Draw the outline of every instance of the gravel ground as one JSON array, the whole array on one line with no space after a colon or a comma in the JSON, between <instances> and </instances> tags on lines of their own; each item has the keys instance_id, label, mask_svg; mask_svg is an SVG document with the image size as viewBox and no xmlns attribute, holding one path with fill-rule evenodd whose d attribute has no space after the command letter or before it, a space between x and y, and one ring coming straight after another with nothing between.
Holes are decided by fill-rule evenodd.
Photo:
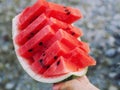
<instances>
[{"instance_id":1,"label":"gravel ground","mask_svg":"<svg viewBox=\"0 0 120 90\"><path fill-rule=\"evenodd\" d=\"M97 65L94 67L90 67L89 70L88 74L87 74L91 82L101 89L102 90L120 90L120 0L50 0L48 1L53 1L61 4L66 5L72 6L80 9L84 16L84 18L76 22L75 25L79 27L83 30L84 34L83 38L81 39L87 42L88 42L91 48L91 54L97 61ZM36 0L0 0L0 90L51 90L51 84L44 84L37 82L29 77L24 71L20 65L15 55L14 48L12 43L11 28L12 23L11 25L12 18L22 10L28 5L30 5Z\"/></svg>"}]
</instances>

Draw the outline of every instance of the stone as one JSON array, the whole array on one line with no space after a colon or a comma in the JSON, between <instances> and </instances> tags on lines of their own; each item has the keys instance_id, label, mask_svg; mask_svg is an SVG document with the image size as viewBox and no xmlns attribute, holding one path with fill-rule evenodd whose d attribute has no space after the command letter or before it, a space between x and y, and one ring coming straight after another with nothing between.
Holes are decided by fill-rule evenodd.
<instances>
[{"instance_id":1,"label":"stone","mask_svg":"<svg viewBox=\"0 0 120 90\"><path fill-rule=\"evenodd\" d=\"M111 47L115 46L114 45L115 39L113 36L109 36L108 41L107 39L107 44Z\"/></svg>"},{"instance_id":2,"label":"stone","mask_svg":"<svg viewBox=\"0 0 120 90\"><path fill-rule=\"evenodd\" d=\"M120 20L120 15L119 14L115 14L117 15L114 15L113 19L116 20Z\"/></svg>"},{"instance_id":3,"label":"stone","mask_svg":"<svg viewBox=\"0 0 120 90\"><path fill-rule=\"evenodd\" d=\"M5 86L5 88L9 90L10 89L14 88L15 84L14 82L8 82Z\"/></svg>"},{"instance_id":4,"label":"stone","mask_svg":"<svg viewBox=\"0 0 120 90\"><path fill-rule=\"evenodd\" d=\"M118 47L117 52L120 53L120 47Z\"/></svg>"},{"instance_id":5,"label":"stone","mask_svg":"<svg viewBox=\"0 0 120 90\"><path fill-rule=\"evenodd\" d=\"M118 90L116 86L111 85L109 88L109 90Z\"/></svg>"},{"instance_id":6,"label":"stone","mask_svg":"<svg viewBox=\"0 0 120 90\"><path fill-rule=\"evenodd\" d=\"M120 33L118 32L119 33L114 33L113 35L115 38L120 40Z\"/></svg>"},{"instance_id":7,"label":"stone","mask_svg":"<svg viewBox=\"0 0 120 90\"><path fill-rule=\"evenodd\" d=\"M113 48L108 50L105 52L105 54L106 56L110 57L114 57L117 53L117 51Z\"/></svg>"},{"instance_id":8,"label":"stone","mask_svg":"<svg viewBox=\"0 0 120 90\"><path fill-rule=\"evenodd\" d=\"M115 72L110 72L109 75L110 78L116 78L114 77L118 74Z\"/></svg>"},{"instance_id":9,"label":"stone","mask_svg":"<svg viewBox=\"0 0 120 90\"><path fill-rule=\"evenodd\" d=\"M115 44L119 46L120 46L120 39L116 39Z\"/></svg>"}]
</instances>

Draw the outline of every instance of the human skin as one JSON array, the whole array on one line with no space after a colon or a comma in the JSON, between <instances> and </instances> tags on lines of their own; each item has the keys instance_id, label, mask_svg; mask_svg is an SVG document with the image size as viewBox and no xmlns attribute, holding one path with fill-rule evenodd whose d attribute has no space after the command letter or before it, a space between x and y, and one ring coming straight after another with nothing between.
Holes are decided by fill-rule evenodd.
<instances>
[{"instance_id":1,"label":"human skin","mask_svg":"<svg viewBox=\"0 0 120 90\"><path fill-rule=\"evenodd\" d=\"M53 90L101 90L99 89L92 84L90 82L86 76L84 76L82 77L68 81L62 83L54 84L53 86Z\"/></svg>"}]
</instances>

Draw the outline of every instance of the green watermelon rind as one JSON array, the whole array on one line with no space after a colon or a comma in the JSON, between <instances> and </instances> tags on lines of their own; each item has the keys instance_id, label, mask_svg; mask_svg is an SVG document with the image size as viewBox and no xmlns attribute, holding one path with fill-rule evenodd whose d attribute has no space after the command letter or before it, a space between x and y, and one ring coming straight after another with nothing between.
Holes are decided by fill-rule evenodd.
<instances>
[{"instance_id":1,"label":"green watermelon rind","mask_svg":"<svg viewBox=\"0 0 120 90\"><path fill-rule=\"evenodd\" d=\"M13 17L12 26L12 30L13 42L15 49L16 55L21 65L26 72L34 79L40 82L47 83L55 83L60 82L64 80L73 75L74 76L79 76L80 77L86 74L87 72L87 67L84 69L80 71L76 72L72 72L61 76L55 77L51 77L47 78L42 76L43 75L37 74L36 73L32 71L32 68L31 70L29 63L28 65L26 61L28 61L24 59L26 58L21 57L18 52L19 51L17 51L19 47L15 42L15 38L17 34L18 36L19 30L17 26L20 15L20 14L16 16L15 17L14 19Z\"/></svg>"}]
</instances>

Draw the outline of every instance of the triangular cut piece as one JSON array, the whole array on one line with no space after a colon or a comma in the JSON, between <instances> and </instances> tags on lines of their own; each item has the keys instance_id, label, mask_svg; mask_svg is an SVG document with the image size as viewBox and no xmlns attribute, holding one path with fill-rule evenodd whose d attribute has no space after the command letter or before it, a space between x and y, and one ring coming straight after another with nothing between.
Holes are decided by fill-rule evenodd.
<instances>
[{"instance_id":1,"label":"triangular cut piece","mask_svg":"<svg viewBox=\"0 0 120 90\"><path fill-rule=\"evenodd\" d=\"M62 5L57 4L49 2L49 7L46 12L47 16L57 18L57 19L70 24L79 19L83 16L82 15L79 10L74 8L62 6Z\"/></svg>"},{"instance_id":2,"label":"triangular cut piece","mask_svg":"<svg viewBox=\"0 0 120 90\"><path fill-rule=\"evenodd\" d=\"M43 75L46 77L51 77L63 75L71 72L77 71L77 68L74 67L67 62L68 60L61 56L61 57L58 58L56 62L51 65L44 73Z\"/></svg>"},{"instance_id":3,"label":"triangular cut piece","mask_svg":"<svg viewBox=\"0 0 120 90\"><path fill-rule=\"evenodd\" d=\"M68 33L61 29L59 29L56 33L54 37L47 43L47 45L51 45L51 43L56 42L54 41L59 40L67 46L68 48L73 49L76 47L78 47L84 51L84 52L89 53L90 50L88 44L87 44L84 42L78 40L74 37Z\"/></svg>"},{"instance_id":4,"label":"triangular cut piece","mask_svg":"<svg viewBox=\"0 0 120 90\"><path fill-rule=\"evenodd\" d=\"M82 31L78 28L76 27L61 21L52 17L51 17L48 22L47 24L48 24L56 31L58 31L58 29L62 29L67 32L73 36L77 38L83 35Z\"/></svg>"},{"instance_id":5,"label":"triangular cut piece","mask_svg":"<svg viewBox=\"0 0 120 90\"><path fill-rule=\"evenodd\" d=\"M35 63L32 64L32 68L36 70L37 74L39 71L39 73L43 73L46 68L47 70L47 66L48 67L58 59L58 57L63 56L69 52L69 49L60 42L58 41L57 41L51 45L46 51L42 53L42 56L41 53L38 52L35 56L34 54L34 58L33 56ZM36 67L39 61L39 68L36 68L35 65Z\"/></svg>"},{"instance_id":6,"label":"triangular cut piece","mask_svg":"<svg viewBox=\"0 0 120 90\"><path fill-rule=\"evenodd\" d=\"M96 62L90 55L85 53L80 49L77 47L75 49L71 51L67 56L66 54L66 58L70 58L70 62L73 62L73 64L80 68L84 68L88 66L92 66L96 64Z\"/></svg>"},{"instance_id":7,"label":"triangular cut piece","mask_svg":"<svg viewBox=\"0 0 120 90\"><path fill-rule=\"evenodd\" d=\"M47 4L46 0L37 0L37 2L32 6L25 9L20 15L19 21L19 25L18 26L20 30L23 30L24 29L38 17L41 13L45 12L45 11L48 6L48 2Z\"/></svg>"},{"instance_id":8,"label":"triangular cut piece","mask_svg":"<svg viewBox=\"0 0 120 90\"><path fill-rule=\"evenodd\" d=\"M51 27L47 25L48 26L46 26L41 30L32 38L28 41L22 46L19 48L19 54L24 57L29 57L33 56L33 55L37 50L38 52L39 47L41 51L43 47L44 48L47 48L42 45L46 42L48 42L49 38L53 37L54 36L54 32L52 28Z\"/></svg>"},{"instance_id":9,"label":"triangular cut piece","mask_svg":"<svg viewBox=\"0 0 120 90\"><path fill-rule=\"evenodd\" d=\"M16 39L16 43L20 44L18 45L23 45L24 43L30 39L40 30L41 30L41 27L42 29L47 21L47 16L46 18L45 14L43 14L41 15L33 22L26 28L17 35Z\"/></svg>"}]
</instances>

